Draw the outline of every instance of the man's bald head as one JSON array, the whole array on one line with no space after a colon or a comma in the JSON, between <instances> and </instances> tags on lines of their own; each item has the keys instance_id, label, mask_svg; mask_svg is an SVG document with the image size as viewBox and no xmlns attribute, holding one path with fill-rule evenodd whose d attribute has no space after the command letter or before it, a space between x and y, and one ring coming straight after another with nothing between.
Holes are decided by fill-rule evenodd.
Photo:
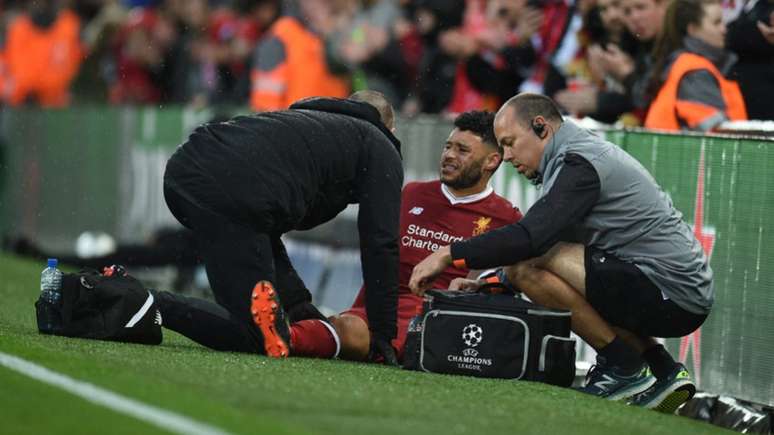
<instances>
[{"instance_id":1,"label":"man's bald head","mask_svg":"<svg viewBox=\"0 0 774 435\"><path fill-rule=\"evenodd\" d=\"M531 93L522 93L510 98L505 102L498 112L498 115L507 111L511 111L516 116L516 120L531 128L531 123L536 117L541 116L550 123L556 125L562 122L563 118L557 106L552 99L544 95Z\"/></svg>"},{"instance_id":2,"label":"man's bald head","mask_svg":"<svg viewBox=\"0 0 774 435\"><path fill-rule=\"evenodd\" d=\"M349 100L363 102L367 103L376 108L380 115L382 123L390 130L394 130L394 111L390 103L382 93L370 90L362 90L354 93L348 97Z\"/></svg>"}]
</instances>

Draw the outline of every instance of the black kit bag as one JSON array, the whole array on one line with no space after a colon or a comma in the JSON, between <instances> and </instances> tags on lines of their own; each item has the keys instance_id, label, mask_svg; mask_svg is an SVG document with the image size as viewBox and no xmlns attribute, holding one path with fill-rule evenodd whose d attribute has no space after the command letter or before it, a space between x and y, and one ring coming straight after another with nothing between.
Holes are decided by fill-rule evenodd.
<instances>
[{"instance_id":1,"label":"black kit bag","mask_svg":"<svg viewBox=\"0 0 774 435\"><path fill-rule=\"evenodd\" d=\"M39 332L53 335L156 345L162 342L161 315L153 295L141 282L127 274L122 266L110 266L101 275L95 271L82 271L78 273L64 273L62 280L62 305L56 306L40 298L35 304ZM44 325L52 324L51 319L55 319L52 328Z\"/></svg>"},{"instance_id":2,"label":"black kit bag","mask_svg":"<svg viewBox=\"0 0 774 435\"><path fill-rule=\"evenodd\" d=\"M538 381L561 386L571 386L575 375L575 341L570 336L570 312L542 307L512 294L498 294L486 292L473 293L439 290L431 290L426 293L422 314L414 318L409 327L404 357L404 368L437 373L465 375L480 377Z\"/></svg>"}]
</instances>

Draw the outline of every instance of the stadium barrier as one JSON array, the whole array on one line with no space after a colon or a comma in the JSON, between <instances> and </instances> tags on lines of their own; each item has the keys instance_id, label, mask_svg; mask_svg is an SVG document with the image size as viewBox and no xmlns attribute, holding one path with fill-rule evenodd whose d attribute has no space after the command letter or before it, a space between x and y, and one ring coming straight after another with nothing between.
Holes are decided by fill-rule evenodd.
<instances>
[{"instance_id":1,"label":"stadium barrier","mask_svg":"<svg viewBox=\"0 0 774 435\"><path fill-rule=\"evenodd\" d=\"M609 130L603 133L638 159L657 179L694 229L710 259L715 273L716 306L704 326L688 337L667 341L668 348L691 368L701 389L774 407L774 339L774 265L770 260L774 250L774 178L769 167L774 159L774 141L765 138L679 134L660 134L644 131ZM195 126L213 117L213 112L155 108L119 108L98 106L59 111L43 111L31 109L3 110L0 120L0 129L5 149L0 184L4 189L0 198L0 228L3 233L24 233L54 249L69 249L80 232L88 230L106 231L123 241L139 241L160 226L177 224L164 205L161 182L166 159ZM407 181L435 178L440 152L452 123L432 116L399 120L397 135L402 140ZM342 271L334 260L327 271L318 271L328 287L340 281L352 284L358 258L339 248L356 245L350 223L355 212L351 209L345 216L307 237L341 250ZM507 166L499 170L493 182L497 190L525 211L534 202L538 191ZM322 294L338 310L346 297ZM303 243L293 251L304 256Z\"/></svg>"}]
</instances>

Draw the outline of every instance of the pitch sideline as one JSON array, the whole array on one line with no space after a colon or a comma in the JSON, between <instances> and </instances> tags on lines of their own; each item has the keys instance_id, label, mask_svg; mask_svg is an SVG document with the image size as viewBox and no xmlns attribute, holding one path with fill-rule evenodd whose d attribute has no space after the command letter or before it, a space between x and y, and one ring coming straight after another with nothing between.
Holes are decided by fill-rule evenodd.
<instances>
[{"instance_id":1,"label":"pitch sideline","mask_svg":"<svg viewBox=\"0 0 774 435\"><path fill-rule=\"evenodd\" d=\"M151 424L168 431L179 434L210 435L230 435L230 433L209 425L201 423L182 415L146 404L110 391L89 383L77 380L21 358L0 351L0 365L37 380L59 388L95 404L135 418Z\"/></svg>"}]
</instances>

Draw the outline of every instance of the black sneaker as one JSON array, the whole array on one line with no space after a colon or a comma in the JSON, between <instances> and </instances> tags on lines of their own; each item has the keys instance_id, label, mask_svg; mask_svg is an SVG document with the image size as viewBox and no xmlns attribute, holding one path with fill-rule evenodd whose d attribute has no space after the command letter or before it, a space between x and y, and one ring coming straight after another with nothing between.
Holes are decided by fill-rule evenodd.
<instances>
[{"instance_id":1,"label":"black sneaker","mask_svg":"<svg viewBox=\"0 0 774 435\"><path fill-rule=\"evenodd\" d=\"M647 408L670 414L674 413L681 405L691 399L696 392L696 388L687 369L681 364L677 364L674 370L667 377L658 380L648 389L632 398L630 404Z\"/></svg>"},{"instance_id":2,"label":"black sneaker","mask_svg":"<svg viewBox=\"0 0 774 435\"><path fill-rule=\"evenodd\" d=\"M624 374L618 367L607 365L601 357L597 357L597 364L591 367L586 377L586 385L577 389L578 391L609 400L620 400L629 398L646 390L657 381L650 371L648 367L645 363L633 373Z\"/></svg>"},{"instance_id":3,"label":"black sneaker","mask_svg":"<svg viewBox=\"0 0 774 435\"><path fill-rule=\"evenodd\" d=\"M284 358L290 355L290 327L285 316L284 311L280 305L277 293L269 281L259 281L254 288L252 294L251 311L254 322L263 336L264 348L267 356L275 358Z\"/></svg>"}]
</instances>

